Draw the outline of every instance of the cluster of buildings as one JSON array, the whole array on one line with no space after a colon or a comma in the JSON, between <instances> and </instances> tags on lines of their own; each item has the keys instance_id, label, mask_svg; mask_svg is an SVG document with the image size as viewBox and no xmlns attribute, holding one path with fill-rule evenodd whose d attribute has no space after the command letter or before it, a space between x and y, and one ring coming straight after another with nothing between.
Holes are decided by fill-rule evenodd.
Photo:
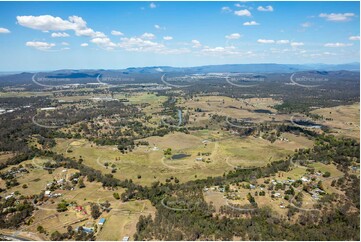
<instances>
[{"instance_id":1,"label":"cluster of buildings","mask_svg":"<svg viewBox=\"0 0 361 242\"><path fill-rule=\"evenodd\" d=\"M13 168L9 170L8 171L1 174L2 177L6 179L9 178L15 177L19 174L24 173L29 173L29 172L26 168L20 167L16 167L18 168Z\"/></svg>"}]
</instances>

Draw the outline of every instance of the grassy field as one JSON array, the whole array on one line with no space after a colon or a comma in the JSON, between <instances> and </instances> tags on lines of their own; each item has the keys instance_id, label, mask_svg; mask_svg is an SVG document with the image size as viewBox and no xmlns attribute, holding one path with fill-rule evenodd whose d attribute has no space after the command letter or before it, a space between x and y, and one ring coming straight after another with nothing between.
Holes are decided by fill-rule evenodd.
<instances>
[{"instance_id":1,"label":"grassy field","mask_svg":"<svg viewBox=\"0 0 361 242\"><path fill-rule=\"evenodd\" d=\"M208 124L208 117L215 114L220 115L227 116L231 118L249 118L253 120L253 122L258 123L266 121L283 121L291 119L289 115L285 115L275 114L276 110L272 107L280 102L271 98L258 98L240 99L238 100L233 98L221 96L202 96L191 99L179 101L179 105L183 107L189 111L190 120L189 123L190 126L196 126ZM254 111L258 109L266 110L274 114L261 113L257 113ZM194 112L195 108L199 108L204 112L198 113Z\"/></svg>"},{"instance_id":2,"label":"grassy field","mask_svg":"<svg viewBox=\"0 0 361 242\"><path fill-rule=\"evenodd\" d=\"M258 138L251 137L243 138L235 137L224 131L209 131L203 130L186 134L177 132L160 137L151 137L144 139L149 142L149 146L140 146L134 149L132 153L121 154L115 146L97 146L85 140L74 140L58 139L57 144L54 150L69 157L73 157L77 159L81 157L84 159L84 163L105 173L110 173L111 169L104 166L105 163L117 165L117 171L114 176L120 179L133 179L134 182L145 185L149 185L153 182L158 181L164 182L166 178L173 176L177 177L182 182L199 178L205 178L209 176L213 176L222 175L225 171L234 169L234 166L261 166L266 164L271 161L281 159L294 152L295 148L311 147L312 142L305 138L291 135L288 142L284 141L277 141L274 143ZM169 159L169 157L164 157L163 151L168 148L172 148L172 155L183 154L188 156L181 159ZM196 158L202 158L208 162L197 161Z\"/></svg>"},{"instance_id":3,"label":"grassy field","mask_svg":"<svg viewBox=\"0 0 361 242\"><path fill-rule=\"evenodd\" d=\"M351 105L345 105L329 108L325 108L319 109L312 111L312 113L324 116L324 120L325 125L329 126L335 135L339 135L344 136L355 138L359 140L360 138L360 103L356 103Z\"/></svg>"},{"instance_id":4,"label":"grassy field","mask_svg":"<svg viewBox=\"0 0 361 242\"><path fill-rule=\"evenodd\" d=\"M133 236L136 231L136 225L138 221L140 215L152 215L154 219L155 212L155 208L151 205L150 201L133 201L122 204L117 210L113 210L103 217L106 218L106 222L97 236L97 240L107 240L105 241L114 240L112 241L121 240L124 236L130 237L130 240L134 240Z\"/></svg>"},{"instance_id":5,"label":"grassy field","mask_svg":"<svg viewBox=\"0 0 361 242\"><path fill-rule=\"evenodd\" d=\"M14 157L14 154L10 153L8 153L0 152L0 164L7 161L8 159Z\"/></svg>"}]
</instances>

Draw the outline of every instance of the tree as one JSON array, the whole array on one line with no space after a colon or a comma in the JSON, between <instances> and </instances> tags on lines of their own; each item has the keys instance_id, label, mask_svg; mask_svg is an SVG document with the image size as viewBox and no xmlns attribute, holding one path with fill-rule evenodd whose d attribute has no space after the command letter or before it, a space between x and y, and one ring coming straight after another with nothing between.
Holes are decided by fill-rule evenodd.
<instances>
[{"instance_id":1,"label":"tree","mask_svg":"<svg viewBox=\"0 0 361 242\"><path fill-rule=\"evenodd\" d=\"M170 148L166 148L168 149L164 150L164 154L165 156L173 154L172 153L172 149Z\"/></svg>"},{"instance_id":2,"label":"tree","mask_svg":"<svg viewBox=\"0 0 361 242\"><path fill-rule=\"evenodd\" d=\"M37 231L40 233L46 233L45 229L40 225L37 227Z\"/></svg>"},{"instance_id":3,"label":"tree","mask_svg":"<svg viewBox=\"0 0 361 242\"><path fill-rule=\"evenodd\" d=\"M82 176L80 179L79 177L78 184L79 188L84 188L85 186Z\"/></svg>"},{"instance_id":4,"label":"tree","mask_svg":"<svg viewBox=\"0 0 361 242\"><path fill-rule=\"evenodd\" d=\"M53 241L59 241L63 239L63 238L62 234L58 231L55 231L51 234L50 239Z\"/></svg>"},{"instance_id":5,"label":"tree","mask_svg":"<svg viewBox=\"0 0 361 242\"><path fill-rule=\"evenodd\" d=\"M331 173L327 171L323 174L323 177L330 177L331 175Z\"/></svg>"},{"instance_id":6,"label":"tree","mask_svg":"<svg viewBox=\"0 0 361 242\"><path fill-rule=\"evenodd\" d=\"M68 203L64 200L62 200L57 206L57 211L59 212L63 212L69 210L67 209Z\"/></svg>"},{"instance_id":7,"label":"tree","mask_svg":"<svg viewBox=\"0 0 361 242\"><path fill-rule=\"evenodd\" d=\"M118 200L120 199L120 197L119 193L115 193L117 192L113 193L113 197Z\"/></svg>"},{"instance_id":8,"label":"tree","mask_svg":"<svg viewBox=\"0 0 361 242\"><path fill-rule=\"evenodd\" d=\"M101 212L98 205L96 204L92 204L91 207L91 216L95 219L99 218L101 214Z\"/></svg>"}]
</instances>

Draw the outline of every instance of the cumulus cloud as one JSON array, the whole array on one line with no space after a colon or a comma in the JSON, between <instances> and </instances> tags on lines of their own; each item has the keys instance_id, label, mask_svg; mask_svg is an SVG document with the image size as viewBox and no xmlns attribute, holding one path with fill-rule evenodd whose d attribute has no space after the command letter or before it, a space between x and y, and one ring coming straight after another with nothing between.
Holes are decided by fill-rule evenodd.
<instances>
[{"instance_id":1,"label":"cumulus cloud","mask_svg":"<svg viewBox=\"0 0 361 242\"><path fill-rule=\"evenodd\" d=\"M351 17L355 17L355 14L353 13L332 13L330 14L322 13L318 15L320 16L319 17L326 19L327 21L340 22L344 22L349 21L353 18Z\"/></svg>"},{"instance_id":2,"label":"cumulus cloud","mask_svg":"<svg viewBox=\"0 0 361 242\"><path fill-rule=\"evenodd\" d=\"M301 24L301 27L306 28L311 27L312 23L308 22L305 22Z\"/></svg>"},{"instance_id":3,"label":"cumulus cloud","mask_svg":"<svg viewBox=\"0 0 361 242\"><path fill-rule=\"evenodd\" d=\"M202 46L203 45L199 42L201 41L196 40L192 40L191 43L193 44L193 48L198 48Z\"/></svg>"},{"instance_id":4,"label":"cumulus cloud","mask_svg":"<svg viewBox=\"0 0 361 242\"><path fill-rule=\"evenodd\" d=\"M56 33L52 33L51 36L51 37L56 38L61 38L62 36L62 38L66 37L70 37L68 36L70 35L64 32L54 32Z\"/></svg>"},{"instance_id":5,"label":"cumulus cloud","mask_svg":"<svg viewBox=\"0 0 361 242\"><path fill-rule=\"evenodd\" d=\"M304 43L302 42L292 42L289 44L293 47L304 46Z\"/></svg>"},{"instance_id":6,"label":"cumulus cloud","mask_svg":"<svg viewBox=\"0 0 361 242\"><path fill-rule=\"evenodd\" d=\"M173 37L171 36L164 36L163 39L169 41L169 40L173 40Z\"/></svg>"},{"instance_id":7,"label":"cumulus cloud","mask_svg":"<svg viewBox=\"0 0 361 242\"><path fill-rule=\"evenodd\" d=\"M233 40L238 39L242 36L238 33L232 33L234 34L226 35L225 38L231 40Z\"/></svg>"},{"instance_id":8,"label":"cumulus cloud","mask_svg":"<svg viewBox=\"0 0 361 242\"><path fill-rule=\"evenodd\" d=\"M155 35L154 34L145 32L146 33L142 34L141 38L146 39L154 39L155 37Z\"/></svg>"},{"instance_id":9,"label":"cumulus cloud","mask_svg":"<svg viewBox=\"0 0 361 242\"><path fill-rule=\"evenodd\" d=\"M266 7L260 6L257 8L258 11L271 12L273 11L273 7L269 5L270 6L264 6Z\"/></svg>"},{"instance_id":10,"label":"cumulus cloud","mask_svg":"<svg viewBox=\"0 0 361 242\"><path fill-rule=\"evenodd\" d=\"M260 24L255 21L250 21L248 22L244 22L243 25L246 26L255 26Z\"/></svg>"},{"instance_id":11,"label":"cumulus cloud","mask_svg":"<svg viewBox=\"0 0 361 242\"><path fill-rule=\"evenodd\" d=\"M0 27L0 34L6 34L11 32L8 30L8 29Z\"/></svg>"},{"instance_id":12,"label":"cumulus cloud","mask_svg":"<svg viewBox=\"0 0 361 242\"><path fill-rule=\"evenodd\" d=\"M351 43L342 43L336 42L338 43L327 43L323 45L326 47L346 47L354 45Z\"/></svg>"},{"instance_id":13,"label":"cumulus cloud","mask_svg":"<svg viewBox=\"0 0 361 242\"><path fill-rule=\"evenodd\" d=\"M243 10L234 11L234 14L238 16L245 16L249 17L251 16L251 12L249 10L245 9Z\"/></svg>"},{"instance_id":14,"label":"cumulus cloud","mask_svg":"<svg viewBox=\"0 0 361 242\"><path fill-rule=\"evenodd\" d=\"M82 47L87 47L88 45L88 43L83 43L79 45Z\"/></svg>"},{"instance_id":15,"label":"cumulus cloud","mask_svg":"<svg viewBox=\"0 0 361 242\"><path fill-rule=\"evenodd\" d=\"M102 37L106 37L104 33L96 31L88 27L86 22L81 17L77 16L71 16L66 20L59 17L55 17L50 15L30 16L17 16L17 21L19 25L29 28L42 31L60 31L73 30L77 36L86 36L94 38Z\"/></svg>"},{"instance_id":16,"label":"cumulus cloud","mask_svg":"<svg viewBox=\"0 0 361 242\"><path fill-rule=\"evenodd\" d=\"M39 50L45 51L50 49L55 46L57 46L53 43L51 43L36 41L27 41L25 45L29 47L32 47Z\"/></svg>"},{"instance_id":17,"label":"cumulus cloud","mask_svg":"<svg viewBox=\"0 0 361 242\"><path fill-rule=\"evenodd\" d=\"M264 39L258 39L257 41L258 43L267 44L271 44L276 42L274 40Z\"/></svg>"},{"instance_id":18,"label":"cumulus cloud","mask_svg":"<svg viewBox=\"0 0 361 242\"><path fill-rule=\"evenodd\" d=\"M360 40L360 36L351 36L350 35L349 40L355 41L359 40L358 41Z\"/></svg>"},{"instance_id":19,"label":"cumulus cloud","mask_svg":"<svg viewBox=\"0 0 361 242\"><path fill-rule=\"evenodd\" d=\"M146 40L142 38L136 37L132 37L130 38L122 38L120 43L118 45L119 47L128 51L143 52L159 52L164 49L165 49L165 45L150 40Z\"/></svg>"},{"instance_id":20,"label":"cumulus cloud","mask_svg":"<svg viewBox=\"0 0 361 242\"><path fill-rule=\"evenodd\" d=\"M96 44L101 47L107 49L105 50L110 50L114 49L117 45L111 41L108 37L96 37L98 38L94 38L90 41L95 44Z\"/></svg>"},{"instance_id":21,"label":"cumulus cloud","mask_svg":"<svg viewBox=\"0 0 361 242\"><path fill-rule=\"evenodd\" d=\"M239 54L239 53L234 46L221 47L217 47L211 48L207 46L205 46L201 51L202 53L212 55L235 55Z\"/></svg>"},{"instance_id":22,"label":"cumulus cloud","mask_svg":"<svg viewBox=\"0 0 361 242\"><path fill-rule=\"evenodd\" d=\"M221 11L225 13L227 13L232 12L231 8L226 6L225 6L221 8Z\"/></svg>"},{"instance_id":23,"label":"cumulus cloud","mask_svg":"<svg viewBox=\"0 0 361 242\"><path fill-rule=\"evenodd\" d=\"M279 44L288 44L289 42L289 40L277 40L276 43Z\"/></svg>"},{"instance_id":24,"label":"cumulus cloud","mask_svg":"<svg viewBox=\"0 0 361 242\"><path fill-rule=\"evenodd\" d=\"M122 32L114 30L112 30L111 33L111 35L118 36L123 36L124 34Z\"/></svg>"},{"instance_id":25,"label":"cumulus cloud","mask_svg":"<svg viewBox=\"0 0 361 242\"><path fill-rule=\"evenodd\" d=\"M153 9L157 7L155 3L151 2L153 3L150 3L149 7Z\"/></svg>"}]
</instances>

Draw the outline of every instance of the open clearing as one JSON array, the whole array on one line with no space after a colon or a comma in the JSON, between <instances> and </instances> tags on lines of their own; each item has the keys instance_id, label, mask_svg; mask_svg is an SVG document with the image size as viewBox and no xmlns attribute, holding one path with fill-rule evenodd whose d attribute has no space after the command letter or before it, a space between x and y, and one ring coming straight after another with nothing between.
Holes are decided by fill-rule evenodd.
<instances>
[{"instance_id":1,"label":"open clearing","mask_svg":"<svg viewBox=\"0 0 361 242\"><path fill-rule=\"evenodd\" d=\"M347 136L353 138L360 139L360 103L354 103L356 104L338 106L330 108L323 108L312 111L315 114L322 115L324 118L325 125L329 126L333 132L337 135Z\"/></svg>"},{"instance_id":2,"label":"open clearing","mask_svg":"<svg viewBox=\"0 0 361 242\"><path fill-rule=\"evenodd\" d=\"M292 135L288 136L289 141L277 141L273 143L263 139L254 137L240 138L223 131L217 132L203 130L186 134L177 132L160 137L150 137L143 140L149 141L149 146L140 146L135 148L132 152L124 154L120 153L116 146L97 146L85 140L77 140L57 139L57 144L54 150L69 157L83 158L85 164L106 173L110 173L112 169L105 166L106 162L110 165L114 164L118 171L112 175L120 179L132 179L136 183L148 185L156 181L164 182L166 178L173 176L184 182L190 180L212 176L222 175L225 171L234 169L235 166L262 166L272 161L281 159L286 157L293 152L295 148L311 147L313 142L304 137ZM172 155L183 154L186 156L180 159L169 159L169 157L164 157L163 151L168 148L172 148ZM139 180L138 175L142 177Z\"/></svg>"}]
</instances>

